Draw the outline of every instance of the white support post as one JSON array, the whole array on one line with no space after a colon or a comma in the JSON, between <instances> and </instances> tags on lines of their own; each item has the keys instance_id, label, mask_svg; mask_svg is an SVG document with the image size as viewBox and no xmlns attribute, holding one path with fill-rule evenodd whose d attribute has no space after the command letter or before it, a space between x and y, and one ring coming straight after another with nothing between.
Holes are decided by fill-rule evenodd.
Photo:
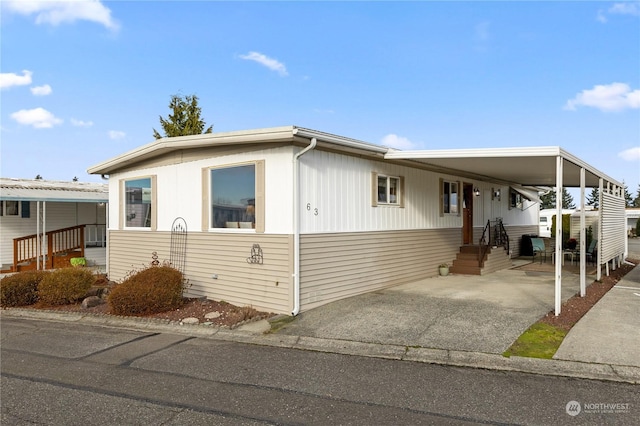
<instances>
[{"instance_id":1,"label":"white support post","mask_svg":"<svg viewBox=\"0 0 640 426\"><path fill-rule=\"evenodd\" d=\"M562 299L561 295L562 283L562 261L558 261L563 259L562 248L562 212L563 178L563 160L561 156L557 156L556 161L556 245L555 249L556 253L555 274L555 315L558 316L561 312L561 305Z\"/></svg>"},{"instance_id":2,"label":"white support post","mask_svg":"<svg viewBox=\"0 0 640 426\"><path fill-rule=\"evenodd\" d=\"M602 204L603 200L603 193L604 187L603 180L601 177L599 180L599 196L598 205L599 211L598 224L599 222L598 229L597 256L596 263L597 261L597 272L596 277L597 281L601 281L602 277L602 259L601 261L602 251L599 249L602 245L602 233L603 225L602 214L603 208Z\"/></svg>"},{"instance_id":3,"label":"white support post","mask_svg":"<svg viewBox=\"0 0 640 426\"><path fill-rule=\"evenodd\" d=\"M580 296L583 297L586 295L586 248L587 250L586 241L585 218L585 169L581 167L580 172L580 207L581 211L580 218L580 290Z\"/></svg>"}]
</instances>

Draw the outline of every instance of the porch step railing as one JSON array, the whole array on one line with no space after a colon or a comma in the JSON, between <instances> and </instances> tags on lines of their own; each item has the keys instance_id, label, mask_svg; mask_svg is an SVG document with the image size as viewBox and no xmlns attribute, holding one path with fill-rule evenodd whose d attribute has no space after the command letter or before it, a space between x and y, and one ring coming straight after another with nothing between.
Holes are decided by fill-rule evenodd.
<instances>
[{"instance_id":1,"label":"porch step railing","mask_svg":"<svg viewBox=\"0 0 640 426\"><path fill-rule=\"evenodd\" d=\"M501 219L497 219L492 223L489 219L485 226L479 243L478 252L478 263L481 268L482 266L488 251L489 247L494 246L496 247L501 246L509 253L510 246L508 233L507 233L505 228Z\"/></svg>"},{"instance_id":2,"label":"porch step railing","mask_svg":"<svg viewBox=\"0 0 640 426\"><path fill-rule=\"evenodd\" d=\"M84 237L84 231L85 225L79 225L75 226L51 231L45 233L44 239L41 244L46 244L46 249L45 253L40 254L37 240L38 234L30 235L13 239L13 271L19 271L19 265L31 263L37 260L42 260L41 256L44 255L45 263L45 269L51 269L57 267L55 259L58 257L64 257L65 259L71 255L75 257L84 257L85 244Z\"/></svg>"}]
</instances>

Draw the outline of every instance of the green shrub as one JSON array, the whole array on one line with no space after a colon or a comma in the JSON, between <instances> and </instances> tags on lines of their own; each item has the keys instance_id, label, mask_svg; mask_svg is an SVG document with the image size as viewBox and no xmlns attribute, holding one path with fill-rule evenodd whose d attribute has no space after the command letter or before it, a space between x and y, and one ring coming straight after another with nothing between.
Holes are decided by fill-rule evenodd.
<instances>
[{"instance_id":1,"label":"green shrub","mask_svg":"<svg viewBox=\"0 0 640 426\"><path fill-rule=\"evenodd\" d=\"M68 267L68 268L57 269L47 274L38 285L38 297L40 302L46 305L60 305L74 303L83 298L94 283L96 279L95 275L88 269Z\"/></svg>"},{"instance_id":2,"label":"green shrub","mask_svg":"<svg viewBox=\"0 0 640 426\"><path fill-rule=\"evenodd\" d=\"M153 266L131 274L121 283L117 285L109 294L108 301L112 314L121 315L144 315L168 311L180 307L183 303L183 277L181 272L169 266Z\"/></svg>"},{"instance_id":3,"label":"green shrub","mask_svg":"<svg viewBox=\"0 0 640 426\"><path fill-rule=\"evenodd\" d=\"M48 272L37 271L27 271L18 273L4 277L0 282L0 307L6 307L24 306L36 303L38 299L37 289L40 282Z\"/></svg>"}]
</instances>

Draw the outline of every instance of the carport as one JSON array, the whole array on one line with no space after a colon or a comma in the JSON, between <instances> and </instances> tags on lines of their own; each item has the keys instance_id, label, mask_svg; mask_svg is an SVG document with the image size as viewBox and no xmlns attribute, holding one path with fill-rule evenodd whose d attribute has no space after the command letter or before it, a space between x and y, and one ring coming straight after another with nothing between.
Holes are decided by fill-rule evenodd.
<instances>
[{"instance_id":1,"label":"carport","mask_svg":"<svg viewBox=\"0 0 640 426\"><path fill-rule=\"evenodd\" d=\"M586 289L585 188L599 188L599 208L597 279L601 279L603 264L608 275L610 266L614 269L623 262L627 249L624 189L622 184L561 148L551 147L468 149L401 151L391 150L385 154L385 159L419 164L423 167L444 173L450 173L503 185L514 185L541 191L555 187L557 217L562 217L562 196L563 188L580 188L580 295L585 296ZM560 315L562 299L562 262L555 262L555 314ZM562 259L562 221L557 221L555 252L556 259Z\"/></svg>"}]
</instances>

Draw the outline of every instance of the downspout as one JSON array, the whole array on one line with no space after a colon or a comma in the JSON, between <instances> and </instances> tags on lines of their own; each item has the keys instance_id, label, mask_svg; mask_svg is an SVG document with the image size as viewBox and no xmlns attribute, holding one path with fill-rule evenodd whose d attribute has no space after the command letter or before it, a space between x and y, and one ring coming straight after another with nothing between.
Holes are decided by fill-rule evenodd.
<instances>
[{"instance_id":1,"label":"downspout","mask_svg":"<svg viewBox=\"0 0 640 426\"><path fill-rule=\"evenodd\" d=\"M296 316L300 310L300 228L299 221L300 211L299 200L300 196L299 191L299 158L316 147L317 141L315 137L313 137L308 146L298 153L294 155L293 162L294 169L293 184L293 215L294 237L294 274L293 272L294 285L293 290L294 306L292 312L292 316Z\"/></svg>"}]
</instances>

